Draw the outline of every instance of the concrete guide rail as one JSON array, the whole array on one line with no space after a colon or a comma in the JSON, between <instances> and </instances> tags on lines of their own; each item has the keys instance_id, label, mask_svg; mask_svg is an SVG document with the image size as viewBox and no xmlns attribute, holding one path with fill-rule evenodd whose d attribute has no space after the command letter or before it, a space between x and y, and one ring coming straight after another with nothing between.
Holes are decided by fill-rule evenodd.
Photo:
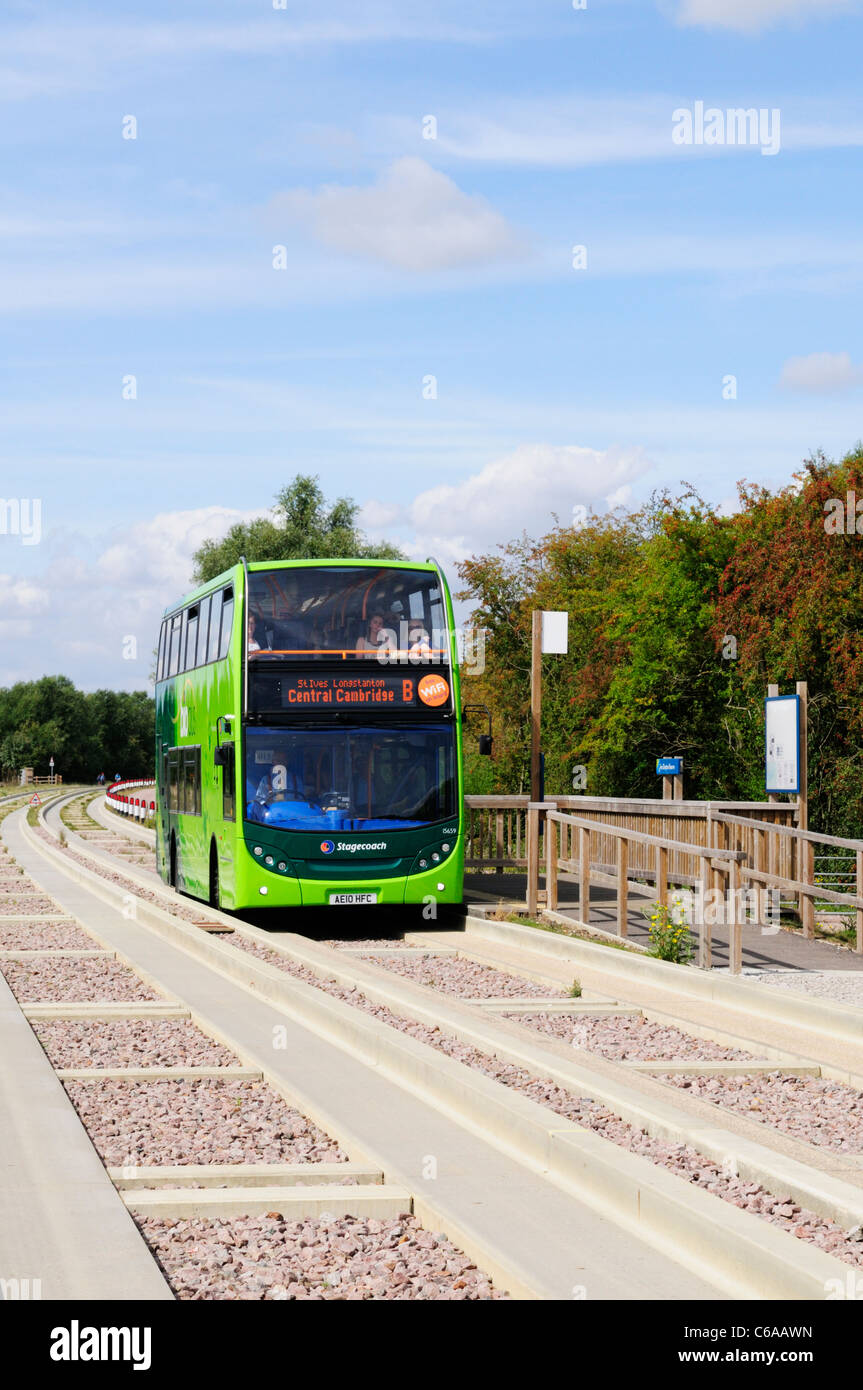
<instances>
[{"instance_id":1,"label":"concrete guide rail","mask_svg":"<svg viewBox=\"0 0 863 1390\"><path fill-rule=\"evenodd\" d=\"M363 1056L402 1085L408 1085L466 1124L497 1138L498 1144L532 1165L628 1224L636 1210L638 1226L661 1249L669 1250L668 1229L689 1231L687 1246L673 1245L676 1257L695 1273L706 1274L726 1290L760 1297L768 1287L776 1296L823 1297L824 1280L847 1268L838 1261L691 1185L637 1156L624 1151L442 1055L429 1056L429 1048L265 964L238 953L231 945L201 935L157 908L141 904L138 918L184 942L184 948L250 989L290 1008L307 1026L340 1043L354 1057ZM116 899L119 891L68 860L65 869L107 900ZM834 1205L850 1200L860 1213L862 1193L839 1191L834 1183L826 1199ZM504 1021L484 1020L468 1005L470 1030L504 1025ZM548 1074L549 1048L537 1046L532 1064ZM588 1069L580 1066L563 1081L582 1090ZM752 1144L746 1161L764 1164L765 1151ZM343 968L383 974L376 968L352 960ZM267 934L234 922L235 930L271 941ZM339 976L329 948L316 948L326 954L328 974ZM702 1125L696 1145L704 1151L711 1127ZM812 1186L813 1176L798 1163L798 1179ZM39 842L39 852L54 859L63 856ZM832 1182L827 1177L821 1184L822 1201ZM614 1173L614 1197L604 1179ZM519 1041L518 1049L524 1057L531 1047ZM635 1108L645 1112L643 1101L636 1097ZM745 1147L732 1135L736 1151ZM727 1135L719 1147L728 1153ZM731 1232L723 1243L719 1231ZM713 1125L713 1140L722 1133ZM782 1182L793 1165L786 1164Z\"/></svg>"},{"instance_id":2,"label":"concrete guide rail","mask_svg":"<svg viewBox=\"0 0 863 1390\"><path fill-rule=\"evenodd\" d=\"M546 1174L445 1112L408 1085L395 1085L383 1068L356 1054L346 1037L333 1038L330 1025L331 1001L310 986L296 984L279 999L264 997L272 975L285 992L286 978L270 967L254 967L251 981L242 960L242 984L236 978L238 951L144 902L137 903L137 921L119 911L124 894L34 835L21 818L4 828L4 836L28 871L103 943L138 971L156 978L209 1034L228 1045L245 1065L260 1067L270 1084L312 1121L334 1136L352 1160L382 1171L386 1185L413 1193L414 1215L430 1229L442 1232L486 1270L499 1286L520 1297L569 1298L577 1286L600 1298L715 1298L718 1285L682 1266L672 1253L659 1252L636 1231L624 1229L549 1180ZM378 1048L387 1051L392 1030L378 1025ZM427 1048L414 1044L425 1065L437 1068ZM335 1013L346 1022L356 1012L340 1005Z\"/></svg>"}]
</instances>

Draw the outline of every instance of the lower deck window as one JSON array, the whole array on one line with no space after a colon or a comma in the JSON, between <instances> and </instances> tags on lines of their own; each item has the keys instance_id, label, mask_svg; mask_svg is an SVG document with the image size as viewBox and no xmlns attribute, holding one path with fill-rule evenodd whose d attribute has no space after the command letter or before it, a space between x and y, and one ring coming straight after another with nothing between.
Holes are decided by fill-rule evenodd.
<instances>
[{"instance_id":1,"label":"lower deck window","mask_svg":"<svg viewBox=\"0 0 863 1390\"><path fill-rule=\"evenodd\" d=\"M198 746L167 749L166 758L167 776L165 780L167 791L167 808L169 812L190 815L201 815L201 748Z\"/></svg>"},{"instance_id":2,"label":"lower deck window","mask_svg":"<svg viewBox=\"0 0 863 1390\"><path fill-rule=\"evenodd\" d=\"M246 732L245 757L245 819L293 830L363 830L417 827L453 816L456 798L455 731L450 723L405 729L360 727L332 729L249 728Z\"/></svg>"}]
</instances>

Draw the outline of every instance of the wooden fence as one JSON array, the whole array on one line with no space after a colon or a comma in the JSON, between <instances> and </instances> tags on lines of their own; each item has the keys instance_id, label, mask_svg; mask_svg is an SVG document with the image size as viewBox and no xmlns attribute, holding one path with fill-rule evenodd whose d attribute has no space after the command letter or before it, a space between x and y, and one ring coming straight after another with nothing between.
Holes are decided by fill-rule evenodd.
<instances>
[{"instance_id":1,"label":"wooden fence","mask_svg":"<svg viewBox=\"0 0 863 1390\"><path fill-rule=\"evenodd\" d=\"M536 912L541 902L553 911L558 902L558 875L567 873L579 879L583 918L588 923L590 882L616 888L618 933L625 936L627 897L634 890L667 906L670 883L723 901L730 930L730 961L732 972L739 971L745 896L748 888L773 889L798 905L805 937L813 938L816 900L855 910L857 951L863 954L863 840L844 839L797 828L794 803L748 803L665 801L584 797L558 797L532 804L527 796L467 797L467 870L526 873L528 911ZM829 846L852 858L855 869L854 892L836 891L815 880L815 845ZM699 923L699 963L709 968L712 955L712 908Z\"/></svg>"}]
</instances>

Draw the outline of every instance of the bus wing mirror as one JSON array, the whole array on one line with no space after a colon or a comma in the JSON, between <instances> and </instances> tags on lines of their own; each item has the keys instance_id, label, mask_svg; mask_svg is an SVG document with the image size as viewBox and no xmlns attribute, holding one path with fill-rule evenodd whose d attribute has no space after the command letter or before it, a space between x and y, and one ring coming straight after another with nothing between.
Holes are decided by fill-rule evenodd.
<instances>
[{"instance_id":1,"label":"bus wing mirror","mask_svg":"<svg viewBox=\"0 0 863 1390\"><path fill-rule=\"evenodd\" d=\"M462 711L462 718L466 721L473 712L478 711L484 714L488 722L488 729L487 733L480 735L478 741L478 747L480 755L491 756L493 743L492 730L492 721L491 712L486 704L466 704Z\"/></svg>"},{"instance_id":2,"label":"bus wing mirror","mask_svg":"<svg viewBox=\"0 0 863 1390\"><path fill-rule=\"evenodd\" d=\"M214 753L214 766L226 766L229 764L232 745L220 745L215 748Z\"/></svg>"}]
</instances>

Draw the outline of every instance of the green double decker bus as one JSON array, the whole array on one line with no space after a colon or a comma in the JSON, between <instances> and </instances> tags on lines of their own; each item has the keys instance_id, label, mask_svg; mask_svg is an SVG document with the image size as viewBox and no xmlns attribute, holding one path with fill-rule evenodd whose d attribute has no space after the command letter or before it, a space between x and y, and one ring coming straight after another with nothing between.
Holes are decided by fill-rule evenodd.
<instances>
[{"instance_id":1,"label":"green double decker bus","mask_svg":"<svg viewBox=\"0 0 863 1390\"><path fill-rule=\"evenodd\" d=\"M157 861L161 878L186 894L226 908L415 903L461 904L463 894L462 731L458 666L451 597L438 564L344 559L238 564L166 610L158 637L156 700Z\"/></svg>"}]
</instances>

